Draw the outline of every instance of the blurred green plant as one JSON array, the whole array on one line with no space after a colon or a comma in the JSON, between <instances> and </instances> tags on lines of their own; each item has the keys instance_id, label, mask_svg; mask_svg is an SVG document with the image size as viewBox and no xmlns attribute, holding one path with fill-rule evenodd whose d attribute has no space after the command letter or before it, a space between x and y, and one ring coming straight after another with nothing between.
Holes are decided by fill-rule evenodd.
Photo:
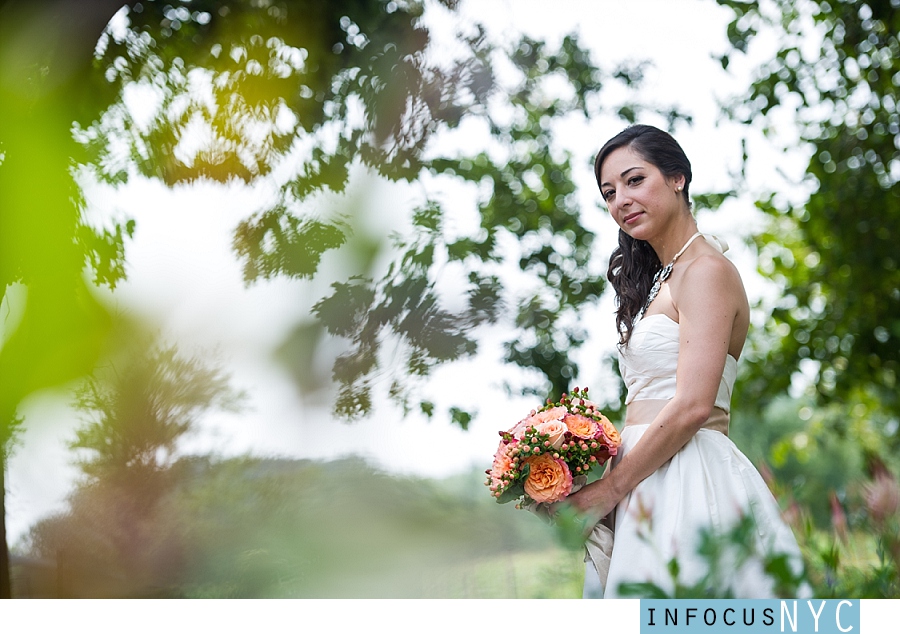
<instances>
[{"instance_id":1,"label":"blurred green plant","mask_svg":"<svg viewBox=\"0 0 900 634\"><path fill-rule=\"evenodd\" d=\"M701 530L696 553L706 562L704 575L693 583L687 585L681 574L681 567L676 557L667 562L668 581L662 585L653 582L623 583L618 590L621 595L639 598L670 599L701 598L735 598L735 581L740 582L740 570L754 559L761 559L766 576L771 580L774 594L780 597L797 597L806 579L804 573L795 569L797 561L792 563L786 554L774 552L764 552L760 550L756 524L751 516L745 515L725 534L717 534L709 530Z\"/></svg>"},{"instance_id":2,"label":"blurred green plant","mask_svg":"<svg viewBox=\"0 0 900 634\"><path fill-rule=\"evenodd\" d=\"M863 598L900 598L900 482L896 477L897 460L886 463L873 459L856 468L851 467L841 488L832 489L829 495L813 502L804 487L798 487L795 481L773 477L767 468L762 470L772 491L784 505L784 517L792 526L803 552L809 582L818 597L852 596ZM828 521L823 523L820 518L822 507L827 505L829 512Z\"/></svg>"},{"instance_id":3,"label":"blurred green plant","mask_svg":"<svg viewBox=\"0 0 900 634\"><path fill-rule=\"evenodd\" d=\"M115 483L136 493L146 486L149 492L136 495L140 507L149 508L158 487L155 481L173 462L179 440L194 430L198 416L212 409L237 410L244 396L230 387L228 376L199 357L186 357L174 346L138 339L122 346L75 390L75 408L84 416L84 424L76 430L76 436L69 446L80 457L75 462L90 484Z\"/></svg>"},{"instance_id":4,"label":"blurred green plant","mask_svg":"<svg viewBox=\"0 0 900 634\"><path fill-rule=\"evenodd\" d=\"M868 436L878 437L868 420L848 418L840 405L818 407L812 397L795 400L785 396L774 400L761 412L741 404L733 411L734 416L729 435L765 476L770 485L790 495L792 500L806 511L816 527L822 529L831 525L830 497L835 494L843 501L860 482L870 477L868 459L872 451L859 439ZM893 469L900 468L900 461L893 457L886 463Z\"/></svg>"},{"instance_id":5,"label":"blurred green plant","mask_svg":"<svg viewBox=\"0 0 900 634\"><path fill-rule=\"evenodd\" d=\"M0 443L8 440L23 421L16 411L21 401L34 391L66 383L90 371L100 354L113 321L93 295L82 271L89 263L96 281L113 286L122 273L123 241L134 227L126 223L114 228L94 228L85 221L85 205L73 177L73 159L78 149L70 130L82 105L92 66L91 55L98 37L118 3L99 1L86 6L77 2L34 3L0 1L0 281L3 315L0 343ZM5 491L6 445L0 449L0 598L10 596L5 525Z\"/></svg>"},{"instance_id":6,"label":"blurred green plant","mask_svg":"<svg viewBox=\"0 0 900 634\"><path fill-rule=\"evenodd\" d=\"M780 496L791 503L788 514L799 537L807 568L808 577L816 595L825 598L848 596L863 598L900 598L900 483L895 475L885 467L880 467L873 478L856 482L856 487L850 491L843 502L833 496L831 526L824 529L816 528L808 511L793 501L789 492L781 490Z\"/></svg>"}]
</instances>

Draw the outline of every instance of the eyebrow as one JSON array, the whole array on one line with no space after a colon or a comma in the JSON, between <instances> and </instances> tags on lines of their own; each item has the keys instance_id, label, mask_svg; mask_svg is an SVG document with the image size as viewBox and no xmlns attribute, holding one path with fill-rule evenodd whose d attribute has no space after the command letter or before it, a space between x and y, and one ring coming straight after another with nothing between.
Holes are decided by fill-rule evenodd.
<instances>
[{"instance_id":1,"label":"eyebrow","mask_svg":"<svg viewBox=\"0 0 900 634\"><path fill-rule=\"evenodd\" d=\"M630 172L637 169L641 169L641 166L635 166L627 169L623 171L620 175L620 177L624 177ZM608 182L603 182L605 183L601 183L600 187L606 186L611 184Z\"/></svg>"}]
</instances>

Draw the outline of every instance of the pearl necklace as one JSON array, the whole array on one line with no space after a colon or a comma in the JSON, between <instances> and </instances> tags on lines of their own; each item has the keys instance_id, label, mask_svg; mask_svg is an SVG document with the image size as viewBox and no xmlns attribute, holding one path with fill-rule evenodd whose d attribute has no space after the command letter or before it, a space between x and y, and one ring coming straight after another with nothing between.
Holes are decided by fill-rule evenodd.
<instances>
[{"instance_id":1,"label":"pearl necklace","mask_svg":"<svg viewBox=\"0 0 900 634\"><path fill-rule=\"evenodd\" d=\"M651 303L657 297L662 285L669 277L678 258L683 254L696 238L702 235L700 232L693 234L680 250L679 250L668 264L657 272L654 278L652 286L644 305L636 318L640 319Z\"/></svg>"}]
</instances>

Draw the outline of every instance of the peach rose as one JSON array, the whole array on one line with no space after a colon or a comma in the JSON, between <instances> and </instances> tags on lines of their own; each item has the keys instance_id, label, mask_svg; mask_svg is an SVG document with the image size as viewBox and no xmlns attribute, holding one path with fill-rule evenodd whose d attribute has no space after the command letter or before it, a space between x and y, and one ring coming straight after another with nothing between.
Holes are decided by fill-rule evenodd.
<instances>
[{"instance_id":1,"label":"peach rose","mask_svg":"<svg viewBox=\"0 0 900 634\"><path fill-rule=\"evenodd\" d=\"M621 444L621 438L616 428L606 417L601 415L600 418L600 424L602 428L602 432L610 444L611 448L618 448Z\"/></svg>"},{"instance_id":2,"label":"peach rose","mask_svg":"<svg viewBox=\"0 0 900 634\"><path fill-rule=\"evenodd\" d=\"M573 479L568 467L562 460L554 459L550 454L543 454L528 458L525 462L529 465L530 469L524 485L525 493L537 503L550 503L558 501L566 496L571 492Z\"/></svg>"},{"instance_id":3,"label":"peach rose","mask_svg":"<svg viewBox=\"0 0 900 634\"><path fill-rule=\"evenodd\" d=\"M566 416L563 420L569 431L578 438L587 439L595 438L600 431L600 425L595 421L587 417L577 414L571 414Z\"/></svg>"},{"instance_id":4,"label":"peach rose","mask_svg":"<svg viewBox=\"0 0 900 634\"><path fill-rule=\"evenodd\" d=\"M549 441L554 449L558 449L564 442L564 436L568 429L565 424L558 420L552 420L543 423L539 423L535 428L539 434L549 434Z\"/></svg>"},{"instance_id":5,"label":"peach rose","mask_svg":"<svg viewBox=\"0 0 900 634\"><path fill-rule=\"evenodd\" d=\"M490 473L491 481L492 485L498 485L502 483L502 476L510 471L512 467L512 461L511 450L517 443L514 441L510 443L501 443L495 455Z\"/></svg>"}]
</instances>

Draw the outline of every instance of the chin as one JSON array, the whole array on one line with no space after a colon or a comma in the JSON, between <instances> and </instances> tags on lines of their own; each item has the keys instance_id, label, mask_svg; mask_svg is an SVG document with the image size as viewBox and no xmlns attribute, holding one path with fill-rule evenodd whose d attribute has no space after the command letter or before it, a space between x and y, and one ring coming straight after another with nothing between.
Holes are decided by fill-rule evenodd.
<instances>
[{"instance_id":1,"label":"chin","mask_svg":"<svg viewBox=\"0 0 900 634\"><path fill-rule=\"evenodd\" d=\"M649 236L648 232L643 229L644 228L639 226L637 227L621 227L624 232L628 235L634 239L643 241L647 241Z\"/></svg>"}]
</instances>

